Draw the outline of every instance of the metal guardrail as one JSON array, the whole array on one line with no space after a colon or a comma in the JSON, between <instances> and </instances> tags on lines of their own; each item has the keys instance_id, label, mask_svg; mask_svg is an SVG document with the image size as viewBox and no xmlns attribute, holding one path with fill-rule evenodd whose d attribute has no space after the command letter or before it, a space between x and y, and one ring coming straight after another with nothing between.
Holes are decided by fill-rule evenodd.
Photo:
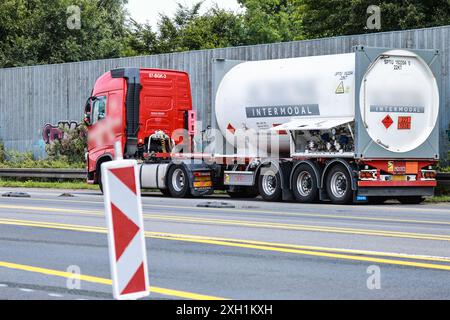
<instances>
[{"instance_id":1,"label":"metal guardrail","mask_svg":"<svg viewBox=\"0 0 450 320\"><path fill-rule=\"evenodd\" d=\"M85 169L48 169L34 168L30 169L26 168L0 168L0 177L5 177L12 178L16 177L21 178L38 178L61 179L65 180L76 179L86 179L87 173ZM440 185L450 185L450 172L448 173L437 173L437 179Z\"/></svg>"},{"instance_id":2,"label":"metal guardrail","mask_svg":"<svg viewBox=\"0 0 450 320\"><path fill-rule=\"evenodd\" d=\"M87 173L85 169L54 169L50 168L46 169L36 168L0 168L0 177L17 178L42 178L61 179L65 180L76 179L86 179Z\"/></svg>"}]
</instances>

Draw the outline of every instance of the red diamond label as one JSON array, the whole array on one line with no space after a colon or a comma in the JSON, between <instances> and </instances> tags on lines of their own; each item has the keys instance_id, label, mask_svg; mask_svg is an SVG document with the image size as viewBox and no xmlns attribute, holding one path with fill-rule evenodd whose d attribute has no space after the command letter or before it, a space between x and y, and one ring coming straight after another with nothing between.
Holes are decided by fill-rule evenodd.
<instances>
[{"instance_id":1,"label":"red diamond label","mask_svg":"<svg viewBox=\"0 0 450 320\"><path fill-rule=\"evenodd\" d=\"M393 123L393 119L389 116L391 115L387 115L382 121L382 122L386 129L388 129Z\"/></svg>"}]
</instances>

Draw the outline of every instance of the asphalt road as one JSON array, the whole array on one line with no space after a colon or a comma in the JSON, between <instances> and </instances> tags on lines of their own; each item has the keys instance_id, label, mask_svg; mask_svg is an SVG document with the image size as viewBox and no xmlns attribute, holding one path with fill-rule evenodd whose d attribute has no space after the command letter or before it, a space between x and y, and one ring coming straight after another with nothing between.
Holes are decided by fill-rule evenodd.
<instances>
[{"instance_id":1,"label":"asphalt road","mask_svg":"<svg viewBox=\"0 0 450 320\"><path fill-rule=\"evenodd\" d=\"M174 199L151 195L143 195L143 203L151 287L150 299L207 299L211 298L238 299L450 299L450 204L406 206L393 203L376 206L367 205L339 206L328 204L267 203L260 200L232 200L226 197L211 197L200 199ZM103 198L99 193L72 191L73 197L61 197L62 190L23 190L30 194L31 198L14 198L0 197L0 299L112 299L111 290L106 229L106 223L103 212ZM70 277L72 268L81 270L82 278L79 287ZM2 188L0 194L17 190ZM205 207L220 204L228 208ZM379 284L380 289L373 289L373 284Z\"/></svg>"}]
</instances>

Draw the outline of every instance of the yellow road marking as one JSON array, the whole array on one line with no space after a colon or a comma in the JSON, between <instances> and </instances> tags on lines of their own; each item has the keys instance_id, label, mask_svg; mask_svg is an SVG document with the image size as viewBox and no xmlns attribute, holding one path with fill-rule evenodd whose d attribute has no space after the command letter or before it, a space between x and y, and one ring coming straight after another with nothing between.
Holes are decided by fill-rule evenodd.
<instances>
[{"instance_id":1,"label":"yellow road marking","mask_svg":"<svg viewBox=\"0 0 450 320\"><path fill-rule=\"evenodd\" d=\"M282 212L263 210L255 210L246 208L245 211L247 213L268 214L284 216L313 217L331 219L342 219L353 220L370 221L391 222L404 223L419 224L442 225L450 225L450 221L440 221L426 220L406 219L384 218L360 216L356 216L333 214L324 214L304 213ZM240 212L245 209L219 208L189 207L187 208L191 210L206 211L229 212L235 213ZM95 201L64 200L56 199L51 199L33 198L28 200L50 201L59 202L89 203L96 204L103 204L103 202ZM143 208L158 208L181 209L186 209L186 206L175 206L151 204L147 204L143 203ZM444 209L426 209L429 210L436 211ZM423 209L415 209L419 210L423 211ZM409 210L414 208L408 208ZM390 210L394 208L389 208Z\"/></svg>"},{"instance_id":2,"label":"yellow road marking","mask_svg":"<svg viewBox=\"0 0 450 320\"><path fill-rule=\"evenodd\" d=\"M144 214L146 220L151 219L156 220L186 222L207 224L228 225L249 227L304 231L325 232L347 234L378 236L400 238L445 241L450 241L450 235L432 234L417 233L368 229L347 228L326 226L321 226L297 224L290 224L271 222L266 222L247 220L218 219L187 216L181 216L177 215L173 216L166 215ZM67 209L59 209L43 207L34 207L5 205L0 205L0 208L39 211L59 212L75 214L102 216L104 215L102 211Z\"/></svg>"},{"instance_id":3,"label":"yellow road marking","mask_svg":"<svg viewBox=\"0 0 450 320\"><path fill-rule=\"evenodd\" d=\"M11 269L24 271L59 277L68 278L73 278L74 274L68 272L32 266L1 261L0 262L0 267ZM199 294L188 292L176 290L150 286L149 291L153 293L181 298L197 300L226 300L223 298ZM82 275L76 276L81 280L87 282L108 285L112 285L112 280L104 278L94 276Z\"/></svg>"},{"instance_id":4,"label":"yellow road marking","mask_svg":"<svg viewBox=\"0 0 450 320\"><path fill-rule=\"evenodd\" d=\"M425 263L412 261L397 260L372 257L375 256L384 256L384 253L369 254L373 256L360 256L367 253L360 250L353 250L357 255L339 253L331 252L336 249L328 248L323 248L327 251L313 251L313 247L300 246L235 239L218 238L187 235L166 233L150 232L145 232L146 238L151 238L217 245L231 247L235 247L260 250L267 251L289 253L321 257L378 263L398 265L450 271L450 265L445 265ZM68 230L86 232L103 233L107 233L106 228L54 223L46 223L30 221L16 220L0 219L0 224L4 224ZM404 258L405 259L424 260L442 262L449 262L448 258L438 258L400 254L388 254L392 257Z\"/></svg>"}]
</instances>

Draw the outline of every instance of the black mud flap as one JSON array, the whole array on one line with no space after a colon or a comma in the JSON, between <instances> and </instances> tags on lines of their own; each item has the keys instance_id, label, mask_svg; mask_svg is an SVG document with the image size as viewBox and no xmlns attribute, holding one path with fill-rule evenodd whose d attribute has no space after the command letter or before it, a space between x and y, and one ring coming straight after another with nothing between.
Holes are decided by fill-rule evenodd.
<instances>
[{"instance_id":1,"label":"black mud flap","mask_svg":"<svg viewBox=\"0 0 450 320\"><path fill-rule=\"evenodd\" d=\"M191 192L192 196L197 197L205 196L213 194L214 190L213 179L213 170L207 165L203 163L184 163L184 165L188 174L190 187L191 187Z\"/></svg>"}]
</instances>

